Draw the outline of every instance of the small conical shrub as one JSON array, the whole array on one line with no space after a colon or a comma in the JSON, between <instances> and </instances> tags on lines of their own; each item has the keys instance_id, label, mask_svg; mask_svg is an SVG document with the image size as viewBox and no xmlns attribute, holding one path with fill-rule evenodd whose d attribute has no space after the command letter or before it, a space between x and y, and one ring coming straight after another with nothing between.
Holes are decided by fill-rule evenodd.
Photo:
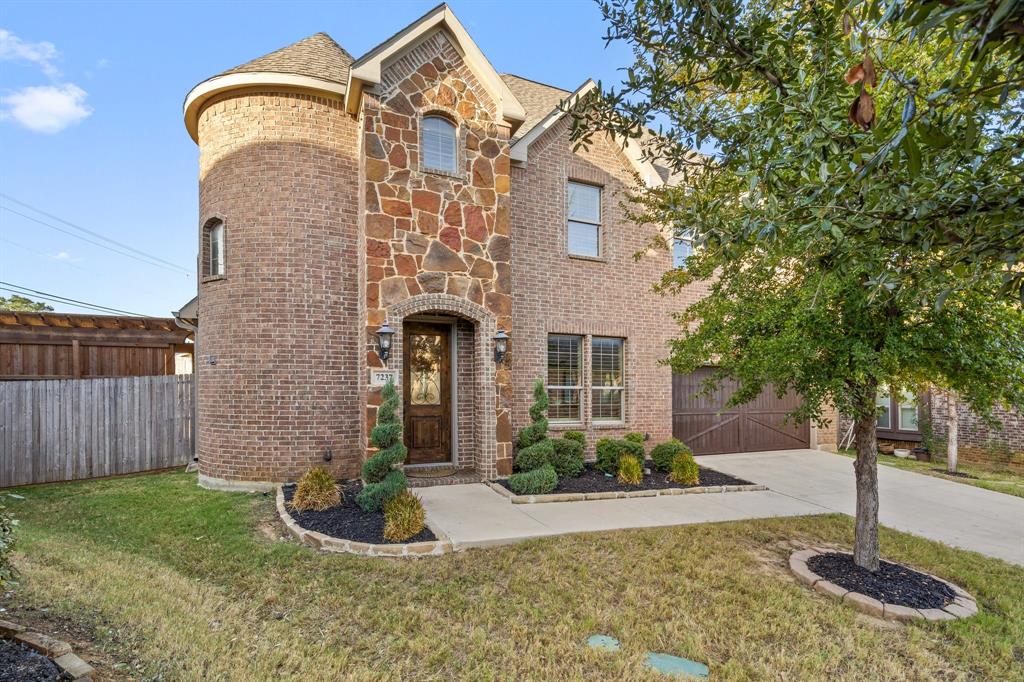
<instances>
[{"instance_id":1,"label":"small conical shrub","mask_svg":"<svg viewBox=\"0 0 1024 682\"><path fill-rule=\"evenodd\" d=\"M386 502L401 493L408 486L404 472L394 467L404 462L407 455L407 450L402 441L402 427L396 414L399 404L399 398L393 381L389 381L382 390L382 403L378 408L376 424L371 432L371 441L378 451L364 463L362 470L363 488L356 497L357 504L365 511L380 511Z\"/></svg>"},{"instance_id":2,"label":"small conical shrub","mask_svg":"<svg viewBox=\"0 0 1024 682\"><path fill-rule=\"evenodd\" d=\"M534 402L529 409L529 413L532 423L520 431L518 439L519 448L524 449L545 439L548 428L548 421L546 414L549 403L547 392L543 380L538 378L535 383L533 389Z\"/></svg>"}]
</instances>

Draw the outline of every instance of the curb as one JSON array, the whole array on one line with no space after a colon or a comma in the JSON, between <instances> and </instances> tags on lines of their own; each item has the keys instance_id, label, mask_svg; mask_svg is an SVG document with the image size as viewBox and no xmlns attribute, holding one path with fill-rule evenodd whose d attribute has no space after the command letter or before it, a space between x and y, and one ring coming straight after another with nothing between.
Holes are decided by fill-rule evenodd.
<instances>
[{"instance_id":1,"label":"curb","mask_svg":"<svg viewBox=\"0 0 1024 682\"><path fill-rule=\"evenodd\" d=\"M325 552L354 554L354 555L380 557L411 557L438 556L456 551L453 544L444 534L431 527L438 540L412 543L388 544L376 544L359 542L330 536L319 532L306 529L300 526L287 511L282 487L278 486L276 500L278 514L290 533L301 543Z\"/></svg>"},{"instance_id":2,"label":"curb","mask_svg":"<svg viewBox=\"0 0 1024 682\"><path fill-rule=\"evenodd\" d=\"M8 621L0 620L0 638L7 639L23 645L52 660L64 674L68 678L77 682L90 682L95 671L88 663L73 653L72 648L68 643L38 632L31 631L21 625Z\"/></svg>"},{"instance_id":3,"label":"curb","mask_svg":"<svg viewBox=\"0 0 1024 682\"><path fill-rule=\"evenodd\" d=\"M702 486L686 488L669 488L650 490L593 492L589 493L558 493L535 495L517 495L501 484L491 481L485 481L486 485L515 504L530 504L586 501L684 495L689 494L709 494L735 492L766 491L770 489L766 486L757 484L713 486Z\"/></svg>"},{"instance_id":4,"label":"curb","mask_svg":"<svg viewBox=\"0 0 1024 682\"><path fill-rule=\"evenodd\" d=\"M906 622L915 620L938 621L948 621L972 617L978 613L978 608L975 598L958 586L934 575L918 571L950 587L956 595L954 601L941 608L921 609L887 603L860 593L849 591L836 584L824 579L809 568L806 562L812 557L834 551L820 548L811 548L792 553L789 559L789 566L796 579L819 593L838 599L865 614L885 619Z\"/></svg>"}]
</instances>

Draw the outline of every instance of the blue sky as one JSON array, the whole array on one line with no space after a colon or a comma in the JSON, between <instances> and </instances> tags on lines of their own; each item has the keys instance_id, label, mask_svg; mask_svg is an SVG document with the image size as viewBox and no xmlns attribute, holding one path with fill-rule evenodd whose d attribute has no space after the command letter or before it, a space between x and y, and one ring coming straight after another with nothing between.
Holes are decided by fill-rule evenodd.
<instances>
[{"instance_id":1,"label":"blue sky","mask_svg":"<svg viewBox=\"0 0 1024 682\"><path fill-rule=\"evenodd\" d=\"M167 316L194 295L197 222L197 150L182 124L181 102L192 86L210 76L319 31L327 32L356 58L438 3L434 2L167 2L6 2L0 7L0 194L0 265L0 281L134 313ZM448 3L496 69L572 89L589 77L612 82L631 56L623 44L605 48L600 10L589 0L513 1L500 2L458 1ZM83 227L132 249L176 266L137 260L86 242L39 222L77 234L82 233L61 220ZM53 304L58 311L83 312L66 304Z\"/></svg>"}]
</instances>

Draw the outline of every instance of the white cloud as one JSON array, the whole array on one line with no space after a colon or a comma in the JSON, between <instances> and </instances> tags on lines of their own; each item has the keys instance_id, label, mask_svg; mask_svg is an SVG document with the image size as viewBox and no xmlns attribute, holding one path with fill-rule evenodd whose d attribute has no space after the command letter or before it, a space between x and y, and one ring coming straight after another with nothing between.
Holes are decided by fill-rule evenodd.
<instances>
[{"instance_id":1,"label":"white cloud","mask_svg":"<svg viewBox=\"0 0 1024 682\"><path fill-rule=\"evenodd\" d=\"M52 78L59 76L60 72L53 62L59 57L59 53L55 45L47 41L32 43L26 42L7 30L0 28L0 60L22 60L38 65L44 74Z\"/></svg>"},{"instance_id":2,"label":"white cloud","mask_svg":"<svg viewBox=\"0 0 1024 682\"><path fill-rule=\"evenodd\" d=\"M74 257L67 251L61 251L50 256L51 259L57 261L74 263L81 262L83 259L82 258Z\"/></svg>"},{"instance_id":3,"label":"white cloud","mask_svg":"<svg viewBox=\"0 0 1024 682\"><path fill-rule=\"evenodd\" d=\"M38 86L26 87L0 99L4 108L0 113L0 117L13 119L29 130L42 133L56 133L87 117L92 113L92 109L85 105L86 92L74 84L68 83L57 86Z\"/></svg>"}]
</instances>

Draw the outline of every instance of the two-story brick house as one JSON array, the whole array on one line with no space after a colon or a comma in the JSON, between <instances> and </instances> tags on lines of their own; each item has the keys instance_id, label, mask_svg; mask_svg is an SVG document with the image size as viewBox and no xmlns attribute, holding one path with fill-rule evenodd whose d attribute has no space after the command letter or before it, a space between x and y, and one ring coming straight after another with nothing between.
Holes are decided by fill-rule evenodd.
<instances>
[{"instance_id":1,"label":"two-story brick house","mask_svg":"<svg viewBox=\"0 0 1024 682\"><path fill-rule=\"evenodd\" d=\"M358 59L321 33L202 82L185 99L185 123L200 152L198 435L199 479L206 486L249 488L292 478L324 462L340 477L356 477L366 454L382 381L391 375L401 389L409 467L452 466L490 478L512 471L514 434L527 422L532 382L541 377L549 385L551 428L585 431L590 455L597 438L641 430L657 442L681 431L697 440L737 427L715 427L729 421L678 396L673 410L673 375L661 362L676 325L670 314L701 296L699 288L668 299L652 293L651 284L674 263L672 250L651 249L639 263L633 257L658 229L628 222L620 203L634 182L659 183L664 179L633 147L602 136L587 150L574 150L569 138L570 121L558 106L594 86L589 80L575 93L495 71L446 5L438 6ZM809 427L776 426L762 447L794 447L810 443ZM742 448L742 434L709 440L705 451ZM495 353L504 334L512 337L505 358ZM392 344L385 360L380 341Z\"/></svg>"}]
</instances>

